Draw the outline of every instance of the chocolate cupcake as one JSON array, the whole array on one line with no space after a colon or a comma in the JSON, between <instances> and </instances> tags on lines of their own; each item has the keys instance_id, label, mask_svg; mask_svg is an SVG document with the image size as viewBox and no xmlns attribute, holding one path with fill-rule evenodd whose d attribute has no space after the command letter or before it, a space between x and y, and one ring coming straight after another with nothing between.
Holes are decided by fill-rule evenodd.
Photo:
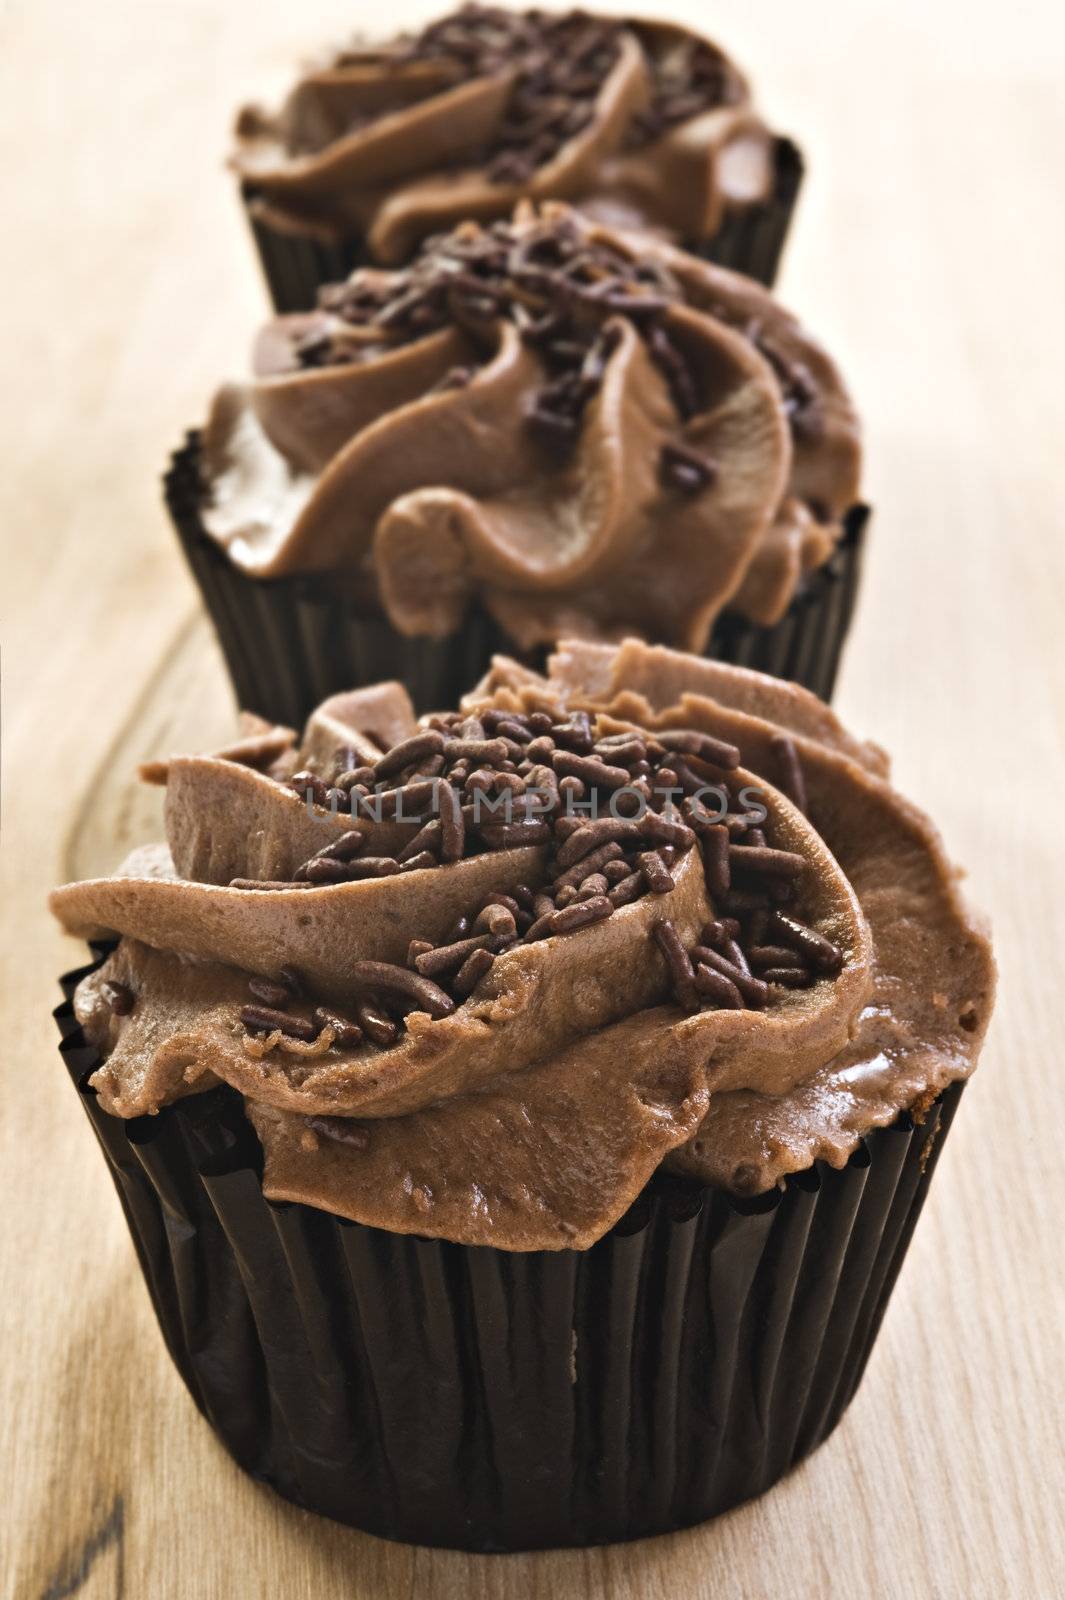
<instances>
[{"instance_id":1,"label":"chocolate cupcake","mask_svg":"<svg viewBox=\"0 0 1065 1600\"><path fill-rule=\"evenodd\" d=\"M239 114L234 161L276 310L295 311L313 308L317 290L365 263L394 267L406 263L427 237L471 219L484 223L506 218L521 199L569 201L598 222L652 232L771 285L774 279L803 169L793 143L773 136L754 110L745 78L717 46L684 28L667 23L470 5L380 47L345 48L308 68L276 115L251 106Z\"/></svg>"},{"instance_id":2,"label":"chocolate cupcake","mask_svg":"<svg viewBox=\"0 0 1065 1600\"><path fill-rule=\"evenodd\" d=\"M204 433L176 460L167 489L178 530L219 631L240 704L273 719L298 725L327 694L386 675L405 681L419 710L454 702L500 648L541 665L546 648L563 635L611 639L633 635L794 677L829 696L853 604L865 511L857 505L861 457L857 417L837 367L815 341L758 285L669 247L600 228L562 207L484 228L469 223L431 243L410 267L394 273L365 268L325 293L318 312L275 320L258 340L253 381L221 390Z\"/></svg>"},{"instance_id":3,"label":"chocolate cupcake","mask_svg":"<svg viewBox=\"0 0 1065 1600\"><path fill-rule=\"evenodd\" d=\"M834 1427L859 1380L963 1084L975 1066L993 999L992 955L929 821L890 786L883 752L850 736L823 703L777 680L631 641L619 647L566 643L543 676L502 658L457 712L418 719L397 683L337 696L313 715L302 738L250 718L241 741L214 756L175 758L145 774L166 784L167 846L141 852L113 877L57 890L52 906L68 931L113 942L67 984L63 1050L116 1180L163 1332L188 1389L239 1463L299 1504L389 1537L482 1550L617 1540L692 1524L766 1488Z\"/></svg>"}]
</instances>

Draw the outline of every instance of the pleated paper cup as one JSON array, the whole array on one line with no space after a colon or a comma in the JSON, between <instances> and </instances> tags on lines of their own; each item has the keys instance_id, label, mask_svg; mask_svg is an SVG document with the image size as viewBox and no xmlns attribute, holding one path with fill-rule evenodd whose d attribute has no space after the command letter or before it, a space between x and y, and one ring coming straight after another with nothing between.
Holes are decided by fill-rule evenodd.
<instances>
[{"instance_id":1,"label":"pleated paper cup","mask_svg":"<svg viewBox=\"0 0 1065 1600\"><path fill-rule=\"evenodd\" d=\"M213 622L240 707L296 728L330 694L391 678L404 682L419 713L453 707L487 670L495 653L510 654L542 668L548 651L522 652L487 612L474 604L457 633L442 639L400 634L381 610L361 611L328 577L295 577L265 580L243 573L204 529L199 435L193 431L173 457L164 481L166 503L187 560ZM797 682L830 701L857 597L869 509L859 504L847 514L842 539L829 561L806 577L781 622L765 628L725 612L717 619L705 655Z\"/></svg>"},{"instance_id":2,"label":"pleated paper cup","mask_svg":"<svg viewBox=\"0 0 1065 1600\"><path fill-rule=\"evenodd\" d=\"M245 183L239 190L273 307L279 313L305 311L315 307L320 287L345 280L358 266L375 265L360 236L331 239L327 235L283 229L274 225L253 184ZM789 139L777 138L774 150L775 187L764 203L730 214L712 239L683 241L686 250L714 263L745 274L770 288L775 281L803 179L804 165L800 149Z\"/></svg>"},{"instance_id":3,"label":"pleated paper cup","mask_svg":"<svg viewBox=\"0 0 1065 1600\"><path fill-rule=\"evenodd\" d=\"M656 1175L628 1214L588 1251L512 1253L387 1233L302 1205L269 1203L262 1194L260 1149L235 1092L224 1088L182 1100L156 1116L124 1122L103 1112L87 1079L100 1061L78 1027L69 998L88 967L61 980L67 999L56 1011L65 1061L115 1182L164 1339L194 1402L239 1465L299 1506L390 1539L481 1552L576 1546L637 1538L694 1525L766 1490L830 1434L857 1389L963 1087L950 1087L917 1123L908 1115L867 1136L842 1171L818 1164L755 1201Z\"/></svg>"}]
</instances>

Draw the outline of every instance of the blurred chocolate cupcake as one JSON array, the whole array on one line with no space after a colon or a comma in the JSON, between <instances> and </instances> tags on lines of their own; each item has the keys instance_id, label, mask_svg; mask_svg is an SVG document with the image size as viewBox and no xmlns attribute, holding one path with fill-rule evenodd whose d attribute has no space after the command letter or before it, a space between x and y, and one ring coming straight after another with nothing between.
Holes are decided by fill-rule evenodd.
<instances>
[{"instance_id":1,"label":"blurred chocolate cupcake","mask_svg":"<svg viewBox=\"0 0 1065 1600\"><path fill-rule=\"evenodd\" d=\"M167 1344L193 1396L238 1462L301 1505L389 1537L482 1550L602 1542L687 1526L765 1489L829 1433L858 1384L963 1083L975 1066L993 1000L993 960L932 824L889 785L884 753L851 737L822 702L777 680L631 641L619 647L566 643L543 676L503 658L457 711L418 719L397 683L337 696L317 710L301 737L250 718L240 741L216 756L174 758L146 774L166 784L167 845L139 852L113 877L59 889L52 906L69 932L113 942L67 984L63 1050L115 1177Z\"/></svg>"},{"instance_id":2,"label":"blurred chocolate cupcake","mask_svg":"<svg viewBox=\"0 0 1065 1600\"><path fill-rule=\"evenodd\" d=\"M857 417L835 363L762 287L666 245L603 229L563 207L484 227L469 223L429 243L408 269L363 269L323 294L319 311L274 320L259 337L252 381L220 391L205 430L176 461L167 486L176 525L216 623L241 705L278 720L298 724L328 693L389 674L406 682L419 709L453 702L500 648L536 663L558 637L641 637L793 677L829 697L854 600L865 512L858 504L861 453Z\"/></svg>"},{"instance_id":3,"label":"blurred chocolate cupcake","mask_svg":"<svg viewBox=\"0 0 1065 1600\"><path fill-rule=\"evenodd\" d=\"M771 285L801 181L802 161L792 142L773 136L755 111L744 75L715 44L678 25L634 19L468 5L411 34L374 47L358 44L325 57L306 69L277 114L248 106L239 115L233 160L277 311L313 308L317 289L363 264L403 265L428 237L470 219L485 222L506 218L521 199L568 201L598 222L651 232Z\"/></svg>"}]
</instances>

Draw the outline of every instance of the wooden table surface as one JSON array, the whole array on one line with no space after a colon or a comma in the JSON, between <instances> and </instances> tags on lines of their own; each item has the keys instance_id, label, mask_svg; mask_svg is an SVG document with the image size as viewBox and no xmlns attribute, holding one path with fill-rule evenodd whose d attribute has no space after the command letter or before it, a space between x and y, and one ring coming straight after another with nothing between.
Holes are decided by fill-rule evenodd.
<instances>
[{"instance_id":1,"label":"wooden table surface","mask_svg":"<svg viewBox=\"0 0 1065 1600\"><path fill-rule=\"evenodd\" d=\"M1065 786L1065 538L1059 489L1065 409L1063 150L1065 29L1054 6L829 0L819 6L719 0L712 13L717 34L755 73L771 117L806 145L811 174L783 279L784 294L841 358L866 417L876 534L839 702L850 723L896 751L899 783L932 811L996 926L1002 994L983 1065L966 1098L861 1392L834 1438L770 1495L708 1527L636 1546L530 1558L472 1558L388 1545L298 1513L240 1475L198 1416L163 1351L110 1183L54 1050L55 977L80 957L45 915L46 889L65 874L107 864L154 823L126 782L132 761L151 749L208 744L233 716L220 664L161 508L156 481L165 457L223 375L239 375L265 299L222 159L237 99L272 89L307 47L383 15L363 1L9 0L0 11L5 248L2 408L3 668L2 1002L6 1036L2 1164L8 1211L0 1236L0 1491L4 1593L25 1597L425 1597L611 1596L621 1600L844 1595L996 1597L1065 1595L1062 1224L1065 1081L1059 1022L1065 877L1056 810ZM394 0L387 19L414 20L426 9ZM700 16L699 0L674 0L673 13Z\"/></svg>"}]
</instances>

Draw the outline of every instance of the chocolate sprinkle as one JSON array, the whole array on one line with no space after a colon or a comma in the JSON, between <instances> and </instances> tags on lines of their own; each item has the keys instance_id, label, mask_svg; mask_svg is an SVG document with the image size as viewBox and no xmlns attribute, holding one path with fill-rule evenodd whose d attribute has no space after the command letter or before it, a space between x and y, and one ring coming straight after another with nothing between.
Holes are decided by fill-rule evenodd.
<instances>
[{"instance_id":1,"label":"chocolate sprinkle","mask_svg":"<svg viewBox=\"0 0 1065 1600\"><path fill-rule=\"evenodd\" d=\"M794 852L770 848L761 844L740 843L729 847L730 866L774 877L793 878L804 872L806 863L802 856Z\"/></svg>"},{"instance_id":2,"label":"chocolate sprinkle","mask_svg":"<svg viewBox=\"0 0 1065 1600\"><path fill-rule=\"evenodd\" d=\"M400 1038L400 1026L383 1011L369 1001L360 1001L355 1008L359 1026L368 1039L380 1048L391 1048Z\"/></svg>"},{"instance_id":3,"label":"chocolate sprinkle","mask_svg":"<svg viewBox=\"0 0 1065 1600\"><path fill-rule=\"evenodd\" d=\"M659 741L666 749L698 757L709 764L727 770L735 769L740 765L741 753L738 747L700 731L692 730L666 730L659 735Z\"/></svg>"},{"instance_id":4,"label":"chocolate sprinkle","mask_svg":"<svg viewBox=\"0 0 1065 1600\"><path fill-rule=\"evenodd\" d=\"M699 993L709 998L718 1007L729 1009L744 1009L743 998L736 984L723 974L708 965L700 963L694 969L694 984Z\"/></svg>"},{"instance_id":5,"label":"chocolate sprinkle","mask_svg":"<svg viewBox=\"0 0 1065 1600\"><path fill-rule=\"evenodd\" d=\"M136 1002L135 992L126 985L114 980L108 980L101 985L101 991L113 1015L118 1016L127 1016L132 1013Z\"/></svg>"},{"instance_id":6,"label":"chocolate sprinkle","mask_svg":"<svg viewBox=\"0 0 1065 1600\"><path fill-rule=\"evenodd\" d=\"M403 741L390 749L374 765L374 773L379 780L404 771L430 756L442 753L444 749L444 738L438 730L428 729Z\"/></svg>"},{"instance_id":7,"label":"chocolate sprinkle","mask_svg":"<svg viewBox=\"0 0 1065 1600\"><path fill-rule=\"evenodd\" d=\"M436 980L446 974L458 971L475 950L488 947L491 942L491 935L485 934L471 937L435 948L431 947L416 957L413 964L417 972L424 977Z\"/></svg>"},{"instance_id":8,"label":"chocolate sprinkle","mask_svg":"<svg viewBox=\"0 0 1065 1600\"><path fill-rule=\"evenodd\" d=\"M778 764L777 788L802 812L806 813L808 804L805 780L794 740L786 735L774 735L771 741L771 748Z\"/></svg>"},{"instance_id":9,"label":"chocolate sprinkle","mask_svg":"<svg viewBox=\"0 0 1065 1600\"><path fill-rule=\"evenodd\" d=\"M766 983L756 978L716 950L703 946L696 946L689 953L697 974L700 967L711 969L728 979L748 1006L753 1009L763 1009L767 1003L768 991Z\"/></svg>"},{"instance_id":10,"label":"chocolate sprinkle","mask_svg":"<svg viewBox=\"0 0 1065 1600\"><path fill-rule=\"evenodd\" d=\"M305 770L293 775L288 781L290 786L305 803L324 808L328 807L329 803L327 786L317 774Z\"/></svg>"},{"instance_id":11,"label":"chocolate sprinkle","mask_svg":"<svg viewBox=\"0 0 1065 1600\"><path fill-rule=\"evenodd\" d=\"M801 954L787 946L778 946L753 944L748 946L746 954L751 966L756 970L793 966L801 970L806 970L807 963Z\"/></svg>"},{"instance_id":12,"label":"chocolate sprinkle","mask_svg":"<svg viewBox=\"0 0 1065 1600\"><path fill-rule=\"evenodd\" d=\"M570 904L562 908L549 910L535 922L525 936L525 942L534 942L540 939L567 934L610 917L616 908L608 896L597 896L587 900Z\"/></svg>"},{"instance_id":13,"label":"chocolate sprinkle","mask_svg":"<svg viewBox=\"0 0 1065 1600\"><path fill-rule=\"evenodd\" d=\"M313 1020L319 1029L329 1028L333 1030L335 1045L341 1048L352 1048L362 1043L363 1035L361 1029L353 1022L326 1007L318 1006L313 1013Z\"/></svg>"},{"instance_id":14,"label":"chocolate sprinkle","mask_svg":"<svg viewBox=\"0 0 1065 1600\"><path fill-rule=\"evenodd\" d=\"M793 989L810 988L815 978L807 969L792 967L767 969L763 974L763 980L768 984Z\"/></svg>"},{"instance_id":15,"label":"chocolate sprinkle","mask_svg":"<svg viewBox=\"0 0 1065 1600\"><path fill-rule=\"evenodd\" d=\"M253 997L264 1005L279 1011L285 1011L293 996L287 986L259 977L251 977L248 983L248 989Z\"/></svg>"},{"instance_id":16,"label":"chocolate sprinkle","mask_svg":"<svg viewBox=\"0 0 1065 1600\"><path fill-rule=\"evenodd\" d=\"M249 1031L264 1033L279 1032L289 1037L311 1043L320 1031L313 1022L296 1017L267 1006L247 1005L240 1009L240 1020Z\"/></svg>"},{"instance_id":17,"label":"chocolate sprinkle","mask_svg":"<svg viewBox=\"0 0 1065 1600\"><path fill-rule=\"evenodd\" d=\"M400 866L401 873L431 869L439 864L436 857L430 851L421 851L416 854L405 859Z\"/></svg>"},{"instance_id":18,"label":"chocolate sprinkle","mask_svg":"<svg viewBox=\"0 0 1065 1600\"><path fill-rule=\"evenodd\" d=\"M769 932L803 956L820 972L829 975L835 975L842 969L844 962L843 952L836 945L815 930L778 910L773 912L769 920Z\"/></svg>"},{"instance_id":19,"label":"chocolate sprinkle","mask_svg":"<svg viewBox=\"0 0 1065 1600\"><path fill-rule=\"evenodd\" d=\"M455 790L447 784L439 784L438 795L441 830L440 841L440 859L442 864L459 860L464 855L465 827L461 804Z\"/></svg>"},{"instance_id":20,"label":"chocolate sprinkle","mask_svg":"<svg viewBox=\"0 0 1065 1600\"><path fill-rule=\"evenodd\" d=\"M669 442L663 446L660 456L660 478L664 485L687 495L696 496L715 485L719 470L717 463L710 458L702 455L677 442Z\"/></svg>"},{"instance_id":21,"label":"chocolate sprinkle","mask_svg":"<svg viewBox=\"0 0 1065 1600\"><path fill-rule=\"evenodd\" d=\"M438 985L407 968L390 963L365 960L356 963L352 973L352 980L358 990L372 995L386 1004L397 999L406 1005L412 1003L415 1009L427 1012L432 1017L438 1019L450 1014L455 1008L454 1001Z\"/></svg>"},{"instance_id":22,"label":"chocolate sprinkle","mask_svg":"<svg viewBox=\"0 0 1065 1600\"><path fill-rule=\"evenodd\" d=\"M556 860L559 867L566 868L579 861L590 853L598 846L610 843L634 844L644 837L637 822L606 817L582 825L567 838L558 852Z\"/></svg>"},{"instance_id":23,"label":"chocolate sprinkle","mask_svg":"<svg viewBox=\"0 0 1065 1600\"><path fill-rule=\"evenodd\" d=\"M460 969L453 982L452 987L455 993L462 999L468 998L491 968L496 958L494 953L485 948L480 948L472 952Z\"/></svg>"},{"instance_id":24,"label":"chocolate sprinkle","mask_svg":"<svg viewBox=\"0 0 1065 1600\"><path fill-rule=\"evenodd\" d=\"M670 892L674 886L672 877L661 855L656 851L641 852L637 859L646 884L652 894L662 894Z\"/></svg>"},{"instance_id":25,"label":"chocolate sprinkle","mask_svg":"<svg viewBox=\"0 0 1065 1600\"><path fill-rule=\"evenodd\" d=\"M731 879L729 835L727 829L720 825L713 825L701 833L706 881L712 902L719 902L729 892Z\"/></svg>"},{"instance_id":26,"label":"chocolate sprinkle","mask_svg":"<svg viewBox=\"0 0 1065 1600\"><path fill-rule=\"evenodd\" d=\"M630 904L641 898L647 887L643 872L635 872L618 881L609 891L608 897L615 908Z\"/></svg>"},{"instance_id":27,"label":"chocolate sprinkle","mask_svg":"<svg viewBox=\"0 0 1065 1600\"><path fill-rule=\"evenodd\" d=\"M700 1008L699 992L696 985L694 969L674 923L670 919L656 922L653 928L653 936L668 964L676 1001L687 1010L694 1011Z\"/></svg>"}]
</instances>

